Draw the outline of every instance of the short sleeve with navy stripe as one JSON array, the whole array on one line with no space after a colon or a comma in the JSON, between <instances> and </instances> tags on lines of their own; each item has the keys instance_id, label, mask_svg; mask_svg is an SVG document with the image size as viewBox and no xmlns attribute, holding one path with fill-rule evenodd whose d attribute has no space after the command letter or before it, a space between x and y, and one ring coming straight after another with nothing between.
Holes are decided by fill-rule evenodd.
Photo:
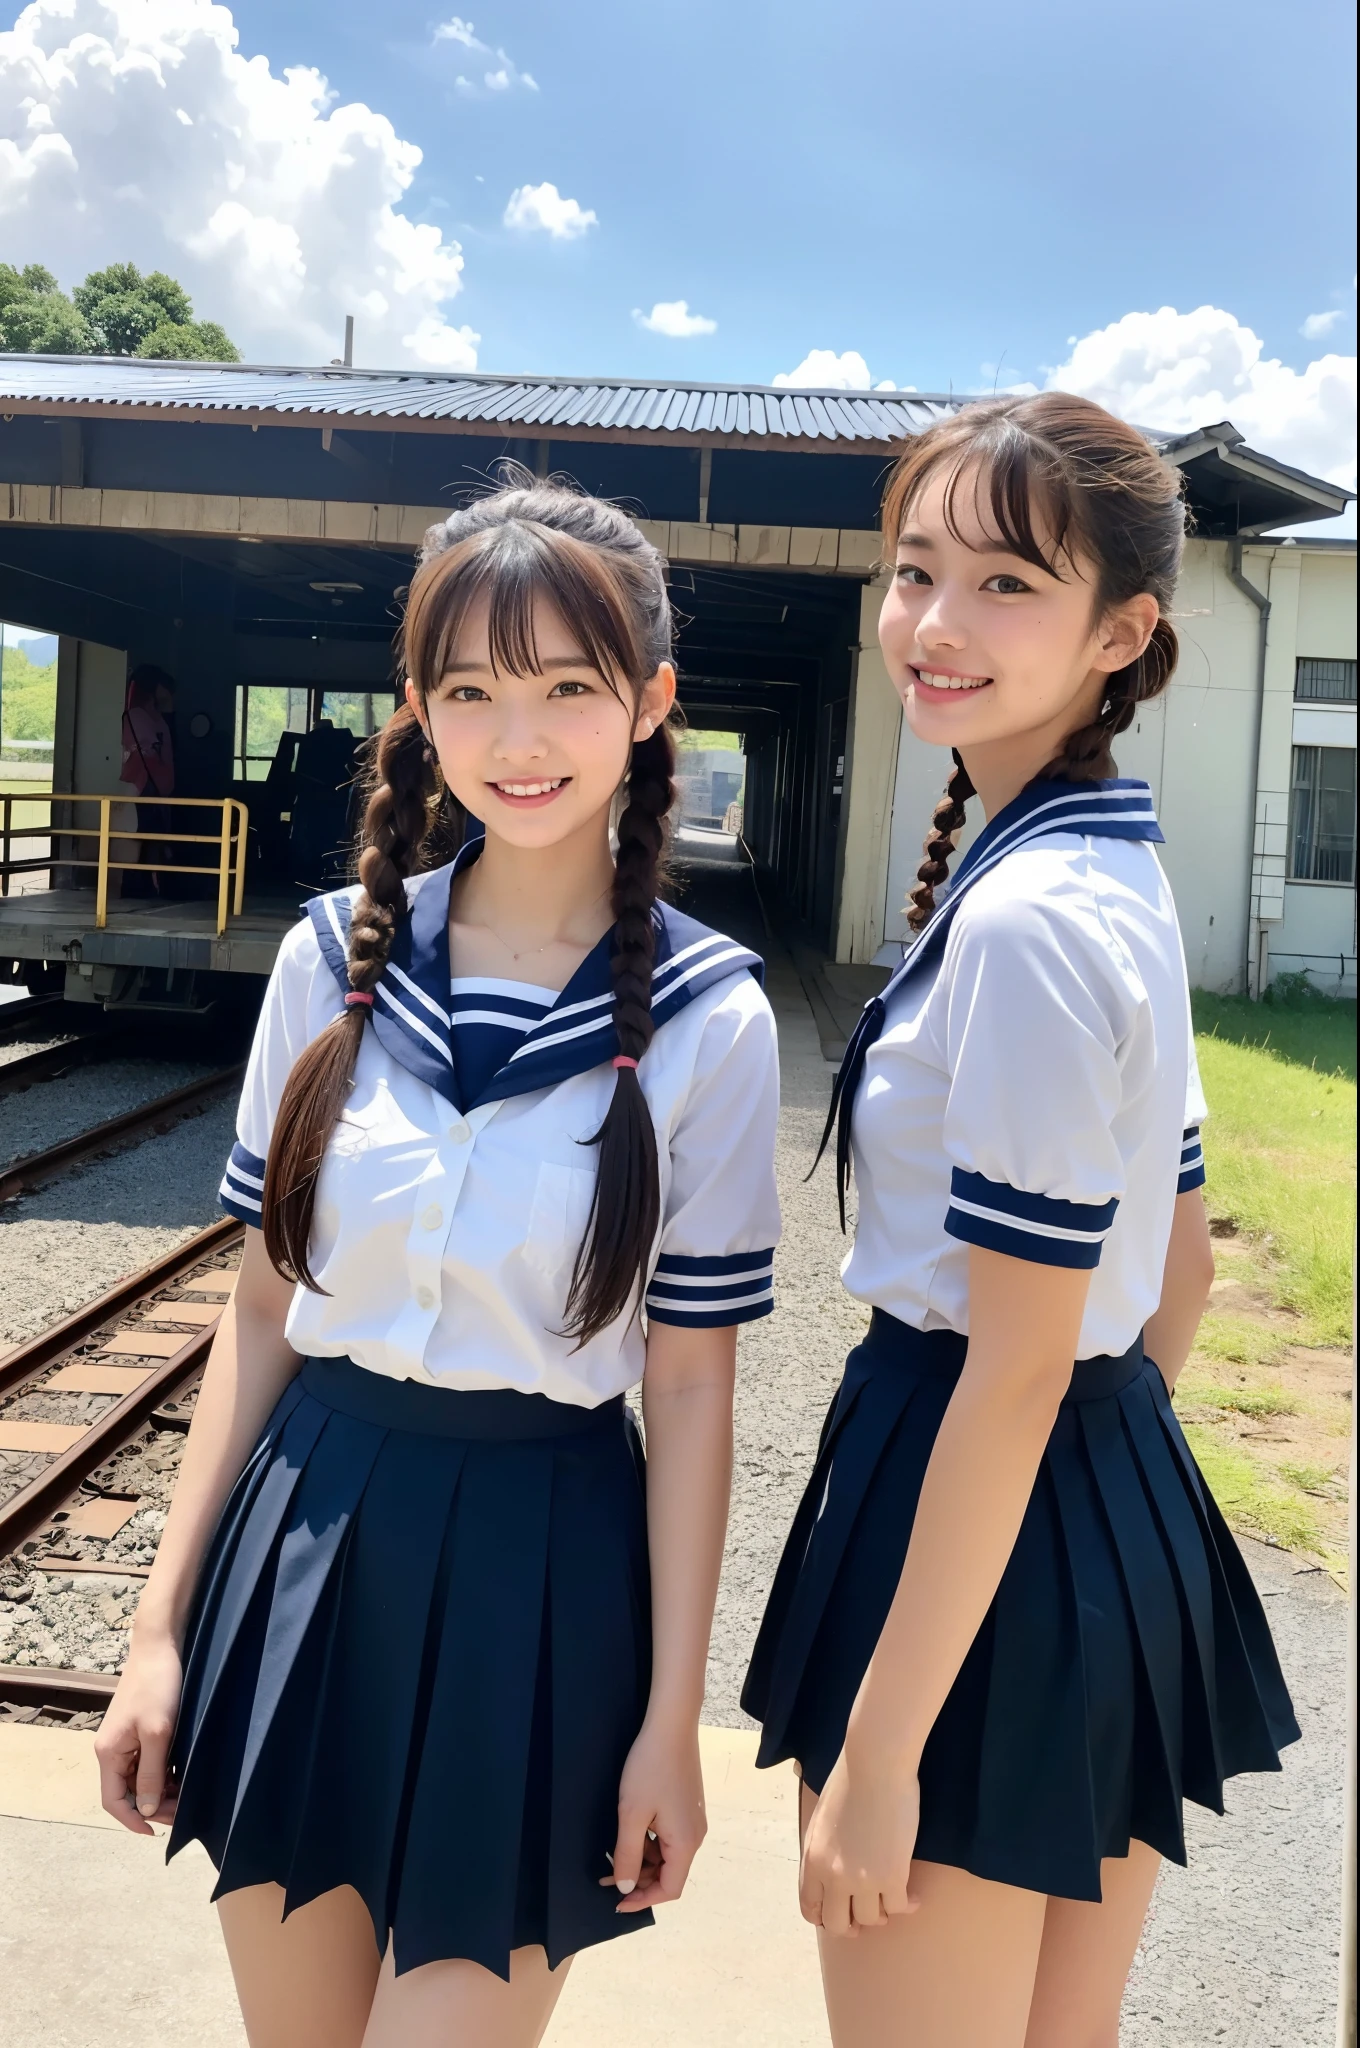
<instances>
[{"instance_id":1,"label":"short sleeve with navy stripe","mask_svg":"<svg viewBox=\"0 0 1360 2048\"><path fill-rule=\"evenodd\" d=\"M265 1167L276 1114L292 1065L307 1044L341 1013L342 1005L334 978L322 960L312 924L304 917L288 932L280 948L261 1007L238 1110L236 1137L219 1191L221 1208L249 1225L261 1227Z\"/></svg>"},{"instance_id":2,"label":"short sleeve with navy stripe","mask_svg":"<svg viewBox=\"0 0 1360 2048\"><path fill-rule=\"evenodd\" d=\"M1119 963L1100 931L1082 918L1011 898L974 906L956 925L948 963L947 1050L950 1078L942 1138L953 1170L944 1230L955 1239L1035 1263L1090 1270L1096 1268L1125 1190L1125 1165L1111 1126L1121 1106L1120 1048L1126 1034L1131 994Z\"/></svg>"},{"instance_id":3,"label":"short sleeve with navy stripe","mask_svg":"<svg viewBox=\"0 0 1360 2048\"><path fill-rule=\"evenodd\" d=\"M684 1106L670 1139L671 1175L657 1261L645 1295L649 1321L697 1328L722 1327L768 1315L773 1307L773 1249L781 1231L773 1164L779 1101L777 1040L771 1011L750 975L741 975L706 1020Z\"/></svg>"},{"instance_id":4,"label":"short sleeve with navy stripe","mask_svg":"<svg viewBox=\"0 0 1360 2048\"><path fill-rule=\"evenodd\" d=\"M1195 1048L1192 1021L1189 1035L1186 1109L1177 1190L1178 1195L1188 1193L1206 1184L1206 1172L1200 1128L1207 1117L1207 1106L1203 1092Z\"/></svg>"}]
</instances>

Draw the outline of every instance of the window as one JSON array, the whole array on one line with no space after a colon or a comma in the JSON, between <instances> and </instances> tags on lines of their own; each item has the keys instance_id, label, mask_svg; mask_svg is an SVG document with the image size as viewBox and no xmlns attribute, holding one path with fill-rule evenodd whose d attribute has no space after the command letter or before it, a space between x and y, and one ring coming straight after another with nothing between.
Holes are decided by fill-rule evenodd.
<instances>
[{"instance_id":1,"label":"window","mask_svg":"<svg viewBox=\"0 0 1360 2048\"><path fill-rule=\"evenodd\" d=\"M1289 831L1290 849L1289 876L1296 880L1354 883L1356 835L1356 751L1352 748L1294 747Z\"/></svg>"},{"instance_id":2,"label":"window","mask_svg":"<svg viewBox=\"0 0 1360 2048\"><path fill-rule=\"evenodd\" d=\"M1296 663L1295 700L1301 702L1323 702L1355 704L1357 700L1357 662L1353 659L1317 659L1299 658Z\"/></svg>"},{"instance_id":3,"label":"window","mask_svg":"<svg viewBox=\"0 0 1360 2048\"><path fill-rule=\"evenodd\" d=\"M261 683L251 682L237 685L234 755L235 779L245 782L265 780L284 732L306 733L322 718L360 738L377 732L393 711L394 699L390 686L379 690L333 691L322 685Z\"/></svg>"}]
</instances>

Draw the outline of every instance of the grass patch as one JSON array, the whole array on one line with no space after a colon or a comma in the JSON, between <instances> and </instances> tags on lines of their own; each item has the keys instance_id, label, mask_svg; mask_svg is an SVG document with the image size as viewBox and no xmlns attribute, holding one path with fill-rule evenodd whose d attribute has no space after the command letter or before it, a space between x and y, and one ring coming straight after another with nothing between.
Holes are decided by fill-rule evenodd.
<instances>
[{"instance_id":1,"label":"grass patch","mask_svg":"<svg viewBox=\"0 0 1360 2048\"><path fill-rule=\"evenodd\" d=\"M1210 1426L1188 1423L1184 1431L1205 1479L1221 1509L1233 1524L1269 1539L1283 1547L1325 1554L1322 1532L1305 1494L1298 1488L1272 1476L1235 1446L1224 1443Z\"/></svg>"},{"instance_id":2,"label":"grass patch","mask_svg":"<svg viewBox=\"0 0 1360 2048\"><path fill-rule=\"evenodd\" d=\"M1226 1313L1208 1312L1202 1319L1195 1341L1195 1351L1198 1356L1215 1362L1254 1367L1267 1367L1277 1364L1285 1349L1285 1340L1269 1326L1246 1317Z\"/></svg>"},{"instance_id":3,"label":"grass patch","mask_svg":"<svg viewBox=\"0 0 1360 2048\"><path fill-rule=\"evenodd\" d=\"M1283 1479L1303 1492L1331 1497L1345 1493L1345 1481L1341 1474L1333 1468L1312 1464L1282 1462L1277 1468Z\"/></svg>"},{"instance_id":4,"label":"grass patch","mask_svg":"<svg viewBox=\"0 0 1360 2048\"><path fill-rule=\"evenodd\" d=\"M1209 1407L1241 1414L1256 1419L1297 1413L1299 1404L1281 1388L1248 1389L1244 1388L1227 1388L1207 1383L1198 1383L1192 1378L1185 1386L1182 1397L1189 1405Z\"/></svg>"},{"instance_id":5,"label":"grass patch","mask_svg":"<svg viewBox=\"0 0 1360 2048\"><path fill-rule=\"evenodd\" d=\"M1298 1342L1345 1345L1350 1335L1356 1109L1355 1058L1356 1005L1310 997L1266 1005L1196 993L1193 999L1198 1057L1211 1114L1204 1131L1210 1212L1230 1219L1261 1256L1261 1274L1278 1304L1303 1317Z\"/></svg>"}]
</instances>

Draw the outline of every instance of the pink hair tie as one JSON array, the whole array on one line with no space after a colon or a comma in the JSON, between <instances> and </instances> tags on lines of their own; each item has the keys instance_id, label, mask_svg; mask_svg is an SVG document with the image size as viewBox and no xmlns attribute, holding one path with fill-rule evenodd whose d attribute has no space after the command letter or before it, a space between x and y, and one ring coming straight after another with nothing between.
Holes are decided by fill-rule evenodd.
<instances>
[{"instance_id":1,"label":"pink hair tie","mask_svg":"<svg viewBox=\"0 0 1360 2048\"><path fill-rule=\"evenodd\" d=\"M639 1064L638 1060L625 1056L620 1055L613 1059L612 1064L615 1069L631 1069L636 1071Z\"/></svg>"},{"instance_id":2,"label":"pink hair tie","mask_svg":"<svg viewBox=\"0 0 1360 2048\"><path fill-rule=\"evenodd\" d=\"M351 990L344 996L344 1003L346 1007L361 1006L372 1008L374 1001L373 993Z\"/></svg>"}]
</instances>

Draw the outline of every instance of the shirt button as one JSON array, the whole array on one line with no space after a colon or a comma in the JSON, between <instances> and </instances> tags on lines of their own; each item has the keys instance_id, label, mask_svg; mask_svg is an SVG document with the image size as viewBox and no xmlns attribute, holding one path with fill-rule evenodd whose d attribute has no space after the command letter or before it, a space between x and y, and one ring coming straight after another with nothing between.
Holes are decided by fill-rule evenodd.
<instances>
[{"instance_id":1,"label":"shirt button","mask_svg":"<svg viewBox=\"0 0 1360 2048\"><path fill-rule=\"evenodd\" d=\"M460 1144L466 1142L470 1134L470 1126L465 1119L459 1118L450 1124L448 1131L448 1136L451 1141Z\"/></svg>"},{"instance_id":2,"label":"shirt button","mask_svg":"<svg viewBox=\"0 0 1360 2048\"><path fill-rule=\"evenodd\" d=\"M443 1221L443 1211L438 1205L432 1205L425 1210L420 1219L421 1227L427 1231L435 1231L440 1227Z\"/></svg>"},{"instance_id":3,"label":"shirt button","mask_svg":"<svg viewBox=\"0 0 1360 2048\"><path fill-rule=\"evenodd\" d=\"M434 1306L436 1298L434 1293L428 1286L421 1286L416 1289L415 1298L418 1306L424 1310L428 1310Z\"/></svg>"}]
</instances>

